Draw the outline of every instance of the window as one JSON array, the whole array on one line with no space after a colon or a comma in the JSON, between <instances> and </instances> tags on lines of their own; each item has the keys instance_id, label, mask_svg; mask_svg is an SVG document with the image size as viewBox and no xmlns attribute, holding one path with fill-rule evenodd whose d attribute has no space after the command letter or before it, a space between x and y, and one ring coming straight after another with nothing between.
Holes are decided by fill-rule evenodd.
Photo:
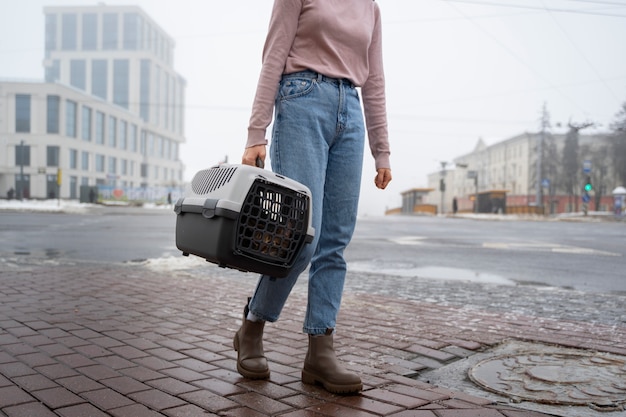
<instances>
[{"instance_id":1,"label":"window","mask_svg":"<svg viewBox=\"0 0 626 417\"><path fill-rule=\"evenodd\" d=\"M22 133L29 133L31 128L31 95L17 94L15 104L16 113L15 120L15 132Z\"/></svg>"},{"instance_id":2,"label":"window","mask_svg":"<svg viewBox=\"0 0 626 417\"><path fill-rule=\"evenodd\" d=\"M109 157L108 160L108 173L111 174L116 174L117 172L117 158L115 157Z\"/></svg>"},{"instance_id":3,"label":"window","mask_svg":"<svg viewBox=\"0 0 626 417\"><path fill-rule=\"evenodd\" d=\"M126 159L121 159L121 175L128 175L128 160Z\"/></svg>"},{"instance_id":4,"label":"window","mask_svg":"<svg viewBox=\"0 0 626 417\"><path fill-rule=\"evenodd\" d=\"M77 169L78 165L78 151L74 149L70 149L69 152L69 168L72 169Z\"/></svg>"},{"instance_id":5,"label":"window","mask_svg":"<svg viewBox=\"0 0 626 417\"><path fill-rule=\"evenodd\" d=\"M115 13L105 13L103 16L103 33L102 31L103 46L102 46L104 50L114 50L118 48L118 15Z\"/></svg>"},{"instance_id":6,"label":"window","mask_svg":"<svg viewBox=\"0 0 626 417\"><path fill-rule=\"evenodd\" d=\"M161 136L156 136L155 138L156 156L163 158L164 154L164 140Z\"/></svg>"},{"instance_id":7,"label":"window","mask_svg":"<svg viewBox=\"0 0 626 417\"><path fill-rule=\"evenodd\" d=\"M82 17L82 50L97 50L97 40L98 26L97 15L94 13L85 13Z\"/></svg>"},{"instance_id":8,"label":"window","mask_svg":"<svg viewBox=\"0 0 626 417\"><path fill-rule=\"evenodd\" d=\"M57 49L57 14L46 14L45 19L45 45L46 57L50 57L50 52Z\"/></svg>"},{"instance_id":9,"label":"window","mask_svg":"<svg viewBox=\"0 0 626 417\"><path fill-rule=\"evenodd\" d=\"M49 95L47 98L47 133L52 134L59 134L60 116L60 97L58 96Z\"/></svg>"},{"instance_id":10,"label":"window","mask_svg":"<svg viewBox=\"0 0 626 417\"><path fill-rule=\"evenodd\" d=\"M166 73L164 73L164 80L165 84L164 89L164 97L163 101L164 105L164 126L167 130L169 127L170 94L169 88L170 82L170 76Z\"/></svg>"},{"instance_id":11,"label":"window","mask_svg":"<svg viewBox=\"0 0 626 417\"><path fill-rule=\"evenodd\" d=\"M84 90L86 89L86 64L84 60L70 60L70 84L74 87Z\"/></svg>"},{"instance_id":12,"label":"window","mask_svg":"<svg viewBox=\"0 0 626 417\"><path fill-rule=\"evenodd\" d=\"M113 102L127 109L129 104L129 60L114 60L113 67Z\"/></svg>"},{"instance_id":13,"label":"window","mask_svg":"<svg viewBox=\"0 0 626 417\"><path fill-rule=\"evenodd\" d=\"M30 146L28 145L18 144L20 145L16 145L15 152L15 166L30 166Z\"/></svg>"},{"instance_id":14,"label":"window","mask_svg":"<svg viewBox=\"0 0 626 417\"><path fill-rule=\"evenodd\" d=\"M155 71L155 95L154 100L157 105L154 112L155 118L154 122L156 125L160 125L161 105L160 107L161 101L161 68L158 66L156 66Z\"/></svg>"},{"instance_id":15,"label":"window","mask_svg":"<svg viewBox=\"0 0 626 417\"><path fill-rule=\"evenodd\" d=\"M68 99L66 102L66 136L71 137L77 137L77 103Z\"/></svg>"},{"instance_id":16,"label":"window","mask_svg":"<svg viewBox=\"0 0 626 417\"><path fill-rule=\"evenodd\" d=\"M92 60L92 94L103 99L107 99L107 60Z\"/></svg>"},{"instance_id":17,"label":"window","mask_svg":"<svg viewBox=\"0 0 626 417\"><path fill-rule=\"evenodd\" d=\"M100 173L106 172L105 171L105 156L101 154L97 154L96 157L96 171Z\"/></svg>"},{"instance_id":18,"label":"window","mask_svg":"<svg viewBox=\"0 0 626 417\"><path fill-rule=\"evenodd\" d=\"M138 13L124 13L124 33L123 46L125 50L136 50L138 49L140 33L140 19Z\"/></svg>"},{"instance_id":19,"label":"window","mask_svg":"<svg viewBox=\"0 0 626 417\"><path fill-rule=\"evenodd\" d=\"M86 141L91 141L92 137L92 109L86 106L82 106L82 133L81 138Z\"/></svg>"},{"instance_id":20,"label":"window","mask_svg":"<svg viewBox=\"0 0 626 417\"><path fill-rule=\"evenodd\" d=\"M141 132L140 147L140 151L141 155L147 156L147 132L143 130Z\"/></svg>"},{"instance_id":21,"label":"window","mask_svg":"<svg viewBox=\"0 0 626 417\"><path fill-rule=\"evenodd\" d=\"M105 117L104 113L97 111L96 114L95 138L97 144L104 145L105 141L104 139L105 125Z\"/></svg>"},{"instance_id":22,"label":"window","mask_svg":"<svg viewBox=\"0 0 626 417\"><path fill-rule=\"evenodd\" d=\"M76 14L72 13L64 13L62 16L62 50L76 50L77 44L77 18Z\"/></svg>"},{"instance_id":23,"label":"window","mask_svg":"<svg viewBox=\"0 0 626 417\"><path fill-rule=\"evenodd\" d=\"M81 169L85 171L88 171L89 169L89 152L85 151L82 151L81 154Z\"/></svg>"},{"instance_id":24,"label":"window","mask_svg":"<svg viewBox=\"0 0 626 417\"><path fill-rule=\"evenodd\" d=\"M141 166L141 177L143 178L147 178L148 176L148 171L149 167L147 163L142 163Z\"/></svg>"},{"instance_id":25,"label":"window","mask_svg":"<svg viewBox=\"0 0 626 417\"><path fill-rule=\"evenodd\" d=\"M138 139L137 134L138 130L137 126L133 124L130 128L130 151L135 152L137 152L138 148Z\"/></svg>"},{"instance_id":26,"label":"window","mask_svg":"<svg viewBox=\"0 0 626 417\"><path fill-rule=\"evenodd\" d=\"M145 59L141 61L140 78L140 117L145 121L150 121L150 65L150 61Z\"/></svg>"},{"instance_id":27,"label":"window","mask_svg":"<svg viewBox=\"0 0 626 417\"><path fill-rule=\"evenodd\" d=\"M108 128L109 140L109 146L113 148L117 147L117 120L114 116L109 116L109 124Z\"/></svg>"},{"instance_id":28,"label":"window","mask_svg":"<svg viewBox=\"0 0 626 417\"><path fill-rule=\"evenodd\" d=\"M150 156L154 156L155 154L155 139L153 134L149 133L147 137L147 151L146 155Z\"/></svg>"},{"instance_id":29,"label":"window","mask_svg":"<svg viewBox=\"0 0 626 417\"><path fill-rule=\"evenodd\" d=\"M118 137L119 141L119 148L124 150L128 150L127 135L127 127L128 123L126 121L120 120L119 123L119 133Z\"/></svg>"},{"instance_id":30,"label":"window","mask_svg":"<svg viewBox=\"0 0 626 417\"><path fill-rule=\"evenodd\" d=\"M70 190L70 199L77 199L78 179L76 176L71 176L70 179L70 186L69 184Z\"/></svg>"},{"instance_id":31,"label":"window","mask_svg":"<svg viewBox=\"0 0 626 417\"><path fill-rule=\"evenodd\" d=\"M59 165L59 159L60 147L58 146L47 146L47 166L50 167L58 167Z\"/></svg>"}]
</instances>

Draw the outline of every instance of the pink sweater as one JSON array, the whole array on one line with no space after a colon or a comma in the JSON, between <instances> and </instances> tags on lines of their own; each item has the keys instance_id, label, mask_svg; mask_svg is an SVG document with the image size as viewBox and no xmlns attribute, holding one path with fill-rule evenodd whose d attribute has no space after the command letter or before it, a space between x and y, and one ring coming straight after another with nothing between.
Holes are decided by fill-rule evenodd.
<instances>
[{"instance_id":1,"label":"pink sweater","mask_svg":"<svg viewBox=\"0 0 626 417\"><path fill-rule=\"evenodd\" d=\"M378 6L373 0L275 0L263 54L262 68L258 83L248 130L247 147L268 143L265 138L267 126L271 123L275 99L282 74L287 74L308 69L335 78L347 78L360 88L370 147L377 168L390 168L385 93L385 85L382 54L381 20Z\"/></svg>"}]
</instances>

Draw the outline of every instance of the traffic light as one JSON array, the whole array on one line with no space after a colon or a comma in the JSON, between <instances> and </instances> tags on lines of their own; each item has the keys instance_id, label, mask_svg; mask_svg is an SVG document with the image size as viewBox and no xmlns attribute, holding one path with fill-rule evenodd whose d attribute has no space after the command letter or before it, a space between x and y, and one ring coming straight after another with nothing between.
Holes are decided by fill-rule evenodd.
<instances>
[{"instance_id":1,"label":"traffic light","mask_svg":"<svg viewBox=\"0 0 626 417\"><path fill-rule=\"evenodd\" d=\"M445 192L446 186L444 179L442 178L439 183L439 191L444 192Z\"/></svg>"},{"instance_id":2,"label":"traffic light","mask_svg":"<svg viewBox=\"0 0 626 417\"><path fill-rule=\"evenodd\" d=\"M588 176L586 176L586 182L585 180L584 190L587 192L594 190L591 182L591 178L588 174Z\"/></svg>"}]
</instances>

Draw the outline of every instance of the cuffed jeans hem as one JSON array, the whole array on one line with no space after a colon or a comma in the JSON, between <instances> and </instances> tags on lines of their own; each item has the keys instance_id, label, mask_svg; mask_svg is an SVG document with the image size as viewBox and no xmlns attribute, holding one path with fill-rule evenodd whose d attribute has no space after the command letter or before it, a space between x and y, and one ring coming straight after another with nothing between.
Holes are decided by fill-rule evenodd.
<instances>
[{"instance_id":1,"label":"cuffed jeans hem","mask_svg":"<svg viewBox=\"0 0 626 417\"><path fill-rule=\"evenodd\" d=\"M267 316L264 315L256 311L252 310L249 311L253 314L260 320L272 323L276 322L278 319L279 318L274 318Z\"/></svg>"},{"instance_id":2,"label":"cuffed jeans hem","mask_svg":"<svg viewBox=\"0 0 626 417\"><path fill-rule=\"evenodd\" d=\"M303 327L303 333L311 335L323 335L328 333L326 332L330 329L334 330L334 327L324 328L309 328Z\"/></svg>"}]
</instances>

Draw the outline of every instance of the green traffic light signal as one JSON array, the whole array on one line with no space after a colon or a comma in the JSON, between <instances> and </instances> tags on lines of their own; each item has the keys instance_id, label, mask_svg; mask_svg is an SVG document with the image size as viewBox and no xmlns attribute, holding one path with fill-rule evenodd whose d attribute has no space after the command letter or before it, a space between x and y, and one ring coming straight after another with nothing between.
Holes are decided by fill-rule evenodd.
<instances>
[{"instance_id":1,"label":"green traffic light signal","mask_svg":"<svg viewBox=\"0 0 626 417\"><path fill-rule=\"evenodd\" d=\"M585 191L591 191L593 188L591 184L589 183L585 184L585 188L584 186Z\"/></svg>"}]
</instances>

